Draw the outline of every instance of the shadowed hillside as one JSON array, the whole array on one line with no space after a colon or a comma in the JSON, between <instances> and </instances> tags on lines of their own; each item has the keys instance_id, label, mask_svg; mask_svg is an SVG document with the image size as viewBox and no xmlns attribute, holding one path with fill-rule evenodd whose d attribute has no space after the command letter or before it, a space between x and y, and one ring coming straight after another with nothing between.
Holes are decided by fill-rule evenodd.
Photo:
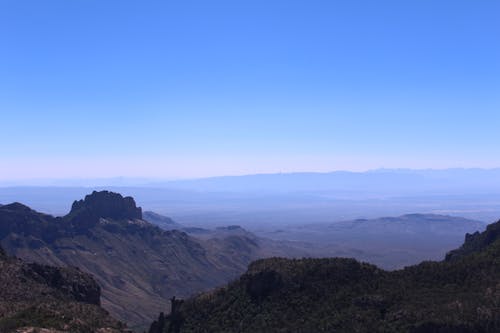
<instances>
[{"instance_id":1,"label":"shadowed hillside","mask_svg":"<svg viewBox=\"0 0 500 333\"><path fill-rule=\"evenodd\" d=\"M36 264L29 264L13 257L8 257L0 247L0 332L10 332L23 327L28 332L30 327L62 330L66 332L124 332L124 325L110 317L108 313L100 307L100 287L92 277L74 268L60 268Z\"/></svg>"}]
</instances>

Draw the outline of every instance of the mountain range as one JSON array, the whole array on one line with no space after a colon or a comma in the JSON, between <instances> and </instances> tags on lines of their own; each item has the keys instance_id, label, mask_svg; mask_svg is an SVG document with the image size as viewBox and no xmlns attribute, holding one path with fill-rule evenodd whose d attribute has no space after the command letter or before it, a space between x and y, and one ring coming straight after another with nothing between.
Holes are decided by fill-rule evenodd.
<instances>
[{"instance_id":1,"label":"mountain range","mask_svg":"<svg viewBox=\"0 0 500 333\"><path fill-rule=\"evenodd\" d=\"M74 201L68 214L57 217L35 211L19 202L0 206L0 243L9 255L18 257L26 262L23 267L46 267L36 272L52 272L48 283L53 287L54 276L69 276L73 287L80 291L79 281L85 281L93 297L88 318L95 318L96 325L118 330L124 329L118 320L137 330L154 320L159 312L169 312L173 296L187 299L179 315L163 317L162 322L178 325L182 316L182 331L210 332L229 331L242 325L241 331L278 331L281 326L284 331L308 332L314 326L327 331L341 327L362 332L365 325L373 325L382 332L420 329L420 325L442 325L433 315L428 323L424 323L425 316L414 312L413 298L423 301L412 293L430 295L446 287L454 292L471 292L459 284L457 278L467 275L465 266L475 269L475 260L462 264L464 259L490 250L500 234L498 224L490 225L483 233L484 224L477 221L433 214L411 214L394 218L360 219L324 224L312 224L275 232L275 236L257 235L236 225L213 228L189 227L156 213L142 211L133 198L107 191L94 192L81 200ZM465 245L448 254L444 263L427 262L395 271L386 271L368 263L360 263L354 259L305 259L314 256L343 256L378 262L383 247L413 261L445 255L444 246L448 249L458 246L463 233L467 233ZM401 307L418 321L406 318L389 323L375 316L376 311L384 312L383 317ZM25 307L2 316L8 328L13 322L31 324L25 319ZM88 300L69 291L70 296L59 296L68 302ZM455 317L450 325L470 325L473 321L461 322ZM361 316L359 324L348 323L350 316ZM43 297L35 293L34 298L43 308ZM298 312L285 312L288 301ZM429 281L420 281L421 275L432 274ZM456 279L451 282L442 277L449 273ZM68 291L69 283L62 283L63 293ZM23 276L15 275L15 281L26 281ZM336 319L331 319L324 309L334 313ZM349 299L358 300L353 305L346 305ZM63 327L62 320L51 327ZM387 257L394 264L398 257ZM411 259L412 248L418 255ZM203 291L200 297L188 298ZM436 281L436 286L432 288L430 280ZM304 258L291 260L282 257ZM397 294L390 293L391 285ZM233 280L227 287L219 287ZM440 312L441 303L434 310ZM478 274L490 274L479 270Z\"/></svg>"},{"instance_id":2,"label":"mountain range","mask_svg":"<svg viewBox=\"0 0 500 333\"><path fill-rule=\"evenodd\" d=\"M440 260L451 249L457 247L462 243L464 234L483 230L487 226L484 222L453 216L433 214L407 214L401 216L370 219L358 219L335 222L298 225L291 225L270 230L256 231L257 236L270 239L294 241L297 247L301 244L308 244L307 249L312 257L351 257L374 264L385 269L396 269L415 264L425 260Z\"/></svg>"},{"instance_id":3,"label":"mountain range","mask_svg":"<svg viewBox=\"0 0 500 333\"><path fill-rule=\"evenodd\" d=\"M307 172L245 175L164 181L156 179L130 179L126 178L63 180L51 182L8 183L0 182L0 203L21 202L36 210L59 216L67 214L73 200L84 196L93 190L108 190L134 197L146 210L165 215L184 225L203 227L237 224L254 233L258 229L295 224L326 223L362 218L366 219L415 213L454 215L490 223L500 216L500 169L454 169L432 170L381 169L364 172L339 171L323 173Z\"/></svg>"},{"instance_id":4,"label":"mountain range","mask_svg":"<svg viewBox=\"0 0 500 333\"><path fill-rule=\"evenodd\" d=\"M206 192L253 192L258 191L262 193L275 192L308 192L315 191L349 193L357 192L393 194L414 193L425 191L429 194L436 191L442 194L444 190L449 194L459 190L463 193L473 190L482 192L497 191L499 184L500 168L487 169L475 168L449 168L447 169L378 169L361 172L347 171L272 173L225 176L219 176L191 179L169 180L146 178L116 177L112 178L80 179L31 179L27 181L0 181L0 186L5 187L25 186L28 184L32 186L79 187L112 187L161 188L191 190Z\"/></svg>"}]
</instances>

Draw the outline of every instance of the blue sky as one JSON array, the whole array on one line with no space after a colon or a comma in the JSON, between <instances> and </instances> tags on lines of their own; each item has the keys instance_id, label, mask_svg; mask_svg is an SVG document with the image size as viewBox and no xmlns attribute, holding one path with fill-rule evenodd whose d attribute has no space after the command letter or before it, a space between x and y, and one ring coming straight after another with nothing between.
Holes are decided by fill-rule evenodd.
<instances>
[{"instance_id":1,"label":"blue sky","mask_svg":"<svg viewBox=\"0 0 500 333\"><path fill-rule=\"evenodd\" d=\"M132 176L174 178L267 172L361 170L383 167L394 168L500 167L500 1L437 1L433 0L393 1L274 1L203 1L1 0L0 5L0 179Z\"/></svg>"}]
</instances>

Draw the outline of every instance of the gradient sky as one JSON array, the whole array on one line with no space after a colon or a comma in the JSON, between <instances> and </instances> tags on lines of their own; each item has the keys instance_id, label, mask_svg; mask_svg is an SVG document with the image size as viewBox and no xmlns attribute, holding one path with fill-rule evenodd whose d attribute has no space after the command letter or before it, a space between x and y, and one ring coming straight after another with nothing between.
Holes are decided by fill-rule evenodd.
<instances>
[{"instance_id":1,"label":"gradient sky","mask_svg":"<svg viewBox=\"0 0 500 333\"><path fill-rule=\"evenodd\" d=\"M460 167L500 167L500 1L425 0L391 1L303 1L283 0L219 1L1 0L0 9L0 179L131 176L174 178L266 172L358 170L386 167L433 168Z\"/></svg>"}]
</instances>

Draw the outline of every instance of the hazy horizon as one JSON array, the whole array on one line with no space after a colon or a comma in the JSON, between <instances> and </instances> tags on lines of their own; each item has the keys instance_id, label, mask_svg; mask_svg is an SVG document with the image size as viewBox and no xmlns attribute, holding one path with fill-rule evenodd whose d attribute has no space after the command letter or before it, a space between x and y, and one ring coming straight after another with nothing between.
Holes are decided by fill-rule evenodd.
<instances>
[{"instance_id":1,"label":"hazy horizon","mask_svg":"<svg viewBox=\"0 0 500 333\"><path fill-rule=\"evenodd\" d=\"M209 179L256 176L275 175L315 174L329 174L340 173L353 174L382 173L386 172L393 173L432 172L463 171L493 171L500 170L500 167L483 168L475 167L452 167L448 168L381 168L362 170L348 170L344 169L325 171L300 171L278 172L247 173L235 174L219 174L196 177L174 177L170 178L164 177L152 177L144 176L130 177L121 175L106 177L46 177L34 178L30 177L24 178L0 178L0 187L5 186L71 186L73 185L85 187L113 185L121 185L125 184L135 186L146 186L152 183L167 183L179 181L192 181Z\"/></svg>"},{"instance_id":2,"label":"hazy horizon","mask_svg":"<svg viewBox=\"0 0 500 333\"><path fill-rule=\"evenodd\" d=\"M16 183L0 182L0 205L17 201L44 212L60 215L67 213L72 202L94 191L107 190L131 196L146 210L151 210L171 217L183 223L200 226L207 225L228 225L237 224L252 228L266 226L308 223L325 223L338 220L392 216L415 213L432 213L459 216L488 222L500 217L500 169L455 169L433 170L386 169L363 172L297 173L260 174L176 180L116 178L106 179L81 179Z\"/></svg>"}]
</instances>

